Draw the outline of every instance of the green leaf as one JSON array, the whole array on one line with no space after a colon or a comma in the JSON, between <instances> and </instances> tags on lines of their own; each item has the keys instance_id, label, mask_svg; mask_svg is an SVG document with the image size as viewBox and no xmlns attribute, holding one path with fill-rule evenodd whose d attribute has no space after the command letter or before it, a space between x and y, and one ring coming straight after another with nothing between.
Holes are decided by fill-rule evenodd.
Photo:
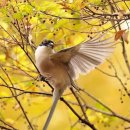
<instances>
[{"instance_id":1,"label":"green leaf","mask_svg":"<svg viewBox=\"0 0 130 130\"><path fill-rule=\"evenodd\" d=\"M68 23L68 20L64 19L62 19L56 22L58 23L54 25L56 26L54 26L55 28L56 29L60 27L61 27L67 23Z\"/></svg>"},{"instance_id":2,"label":"green leaf","mask_svg":"<svg viewBox=\"0 0 130 130\"><path fill-rule=\"evenodd\" d=\"M24 5L26 6L24 8L26 12L30 14L30 12L31 14L33 10L32 6L28 5Z\"/></svg>"},{"instance_id":3,"label":"green leaf","mask_svg":"<svg viewBox=\"0 0 130 130\"><path fill-rule=\"evenodd\" d=\"M12 17L18 20L21 20L23 17L22 13L20 12L16 13L15 13L11 16L14 16Z\"/></svg>"},{"instance_id":4,"label":"green leaf","mask_svg":"<svg viewBox=\"0 0 130 130\"><path fill-rule=\"evenodd\" d=\"M10 17L6 17L3 19L5 23L10 23L11 21Z\"/></svg>"},{"instance_id":5,"label":"green leaf","mask_svg":"<svg viewBox=\"0 0 130 130\"><path fill-rule=\"evenodd\" d=\"M100 5L101 4L101 0L88 0L88 2L92 3L90 4Z\"/></svg>"},{"instance_id":6,"label":"green leaf","mask_svg":"<svg viewBox=\"0 0 130 130\"><path fill-rule=\"evenodd\" d=\"M6 15L8 11L7 10L6 8L1 8L0 11L2 13L5 15Z\"/></svg>"}]
</instances>

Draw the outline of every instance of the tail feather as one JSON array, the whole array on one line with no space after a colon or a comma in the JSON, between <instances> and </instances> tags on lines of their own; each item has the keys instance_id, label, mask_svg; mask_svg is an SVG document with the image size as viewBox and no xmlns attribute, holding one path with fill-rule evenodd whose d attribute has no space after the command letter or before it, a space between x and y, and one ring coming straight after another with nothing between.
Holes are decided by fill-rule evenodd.
<instances>
[{"instance_id":1,"label":"tail feather","mask_svg":"<svg viewBox=\"0 0 130 130\"><path fill-rule=\"evenodd\" d=\"M55 88L53 95L53 101L51 109L47 119L43 128L43 130L47 130L48 126L50 122L54 112L59 99L63 92L62 90L62 92L56 89Z\"/></svg>"}]
</instances>

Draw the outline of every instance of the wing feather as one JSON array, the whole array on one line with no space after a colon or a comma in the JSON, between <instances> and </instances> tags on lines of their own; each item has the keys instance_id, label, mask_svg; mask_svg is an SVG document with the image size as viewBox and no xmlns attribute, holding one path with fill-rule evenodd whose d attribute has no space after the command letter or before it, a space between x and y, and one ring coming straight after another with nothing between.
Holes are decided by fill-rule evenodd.
<instances>
[{"instance_id":1,"label":"wing feather","mask_svg":"<svg viewBox=\"0 0 130 130\"><path fill-rule=\"evenodd\" d=\"M83 74L84 74L88 73L98 65L102 63L113 51L115 47L114 44L114 38L112 37L108 38L104 38L105 36L105 34L100 35L102 36L96 37L86 42L80 44L76 46L62 50L56 53L51 56L51 59L55 61L59 61L66 64L68 67L68 71L73 79L77 79L80 73Z\"/></svg>"}]
</instances>

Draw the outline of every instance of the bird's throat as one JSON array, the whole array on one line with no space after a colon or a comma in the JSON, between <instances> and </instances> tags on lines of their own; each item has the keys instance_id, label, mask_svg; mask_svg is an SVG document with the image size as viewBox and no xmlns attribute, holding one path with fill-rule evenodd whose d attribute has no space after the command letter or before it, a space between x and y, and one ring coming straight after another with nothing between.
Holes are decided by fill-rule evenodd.
<instances>
[{"instance_id":1,"label":"bird's throat","mask_svg":"<svg viewBox=\"0 0 130 130\"><path fill-rule=\"evenodd\" d=\"M47 60L45 59L49 58L50 54L51 56L52 50L52 49L45 46L41 47L38 47L35 52L35 56L36 62L42 60Z\"/></svg>"}]
</instances>

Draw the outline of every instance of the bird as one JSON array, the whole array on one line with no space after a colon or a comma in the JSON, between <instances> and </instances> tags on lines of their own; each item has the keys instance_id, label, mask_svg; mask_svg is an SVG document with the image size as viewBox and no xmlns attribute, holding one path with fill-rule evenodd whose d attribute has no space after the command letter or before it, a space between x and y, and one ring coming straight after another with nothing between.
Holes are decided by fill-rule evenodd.
<instances>
[{"instance_id":1,"label":"bird","mask_svg":"<svg viewBox=\"0 0 130 130\"><path fill-rule=\"evenodd\" d=\"M52 105L50 111L50 112L43 128L43 130L47 130L51 119L57 104L64 91L65 91L67 87L75 87L74 81L79 77L79 74L87 74L92 70L99 65L104 62L104 61L109 55L113 53L114 48L114 42L112 37L106 38L105 39L106 34L102 34L98 36L96 36L89 40L83 42L79 44L56 52L54 49L55 48L57 44L56 44L51 40L44 40L40 43L35 52L35 57L36 65L41 75L44 76L49 83L54 89L53 94L53 98Z\"/></svg>"}]
</instances>

